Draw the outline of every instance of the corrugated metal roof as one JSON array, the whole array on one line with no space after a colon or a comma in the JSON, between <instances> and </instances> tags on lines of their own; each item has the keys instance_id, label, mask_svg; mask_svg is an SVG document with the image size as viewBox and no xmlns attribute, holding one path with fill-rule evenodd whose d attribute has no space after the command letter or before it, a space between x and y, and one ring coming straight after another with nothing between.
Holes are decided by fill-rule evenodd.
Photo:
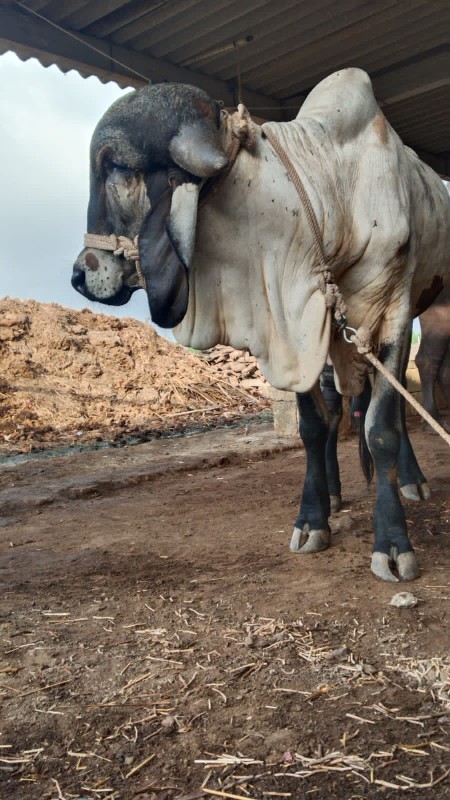
<instances>
[{"instance_id":1,"label":"corrugated metal roof","mask_svg":"<svg viewBox=\"0 0 450 800\"><path fill-rule=\"evenodd\" d=\"M317 82L336 69L356 65L370 72L380 104L403 139L442 172L449 173L450 67L446 2L439 0L316 0L312 3L305 0L24 0L20 2L0 0L0 47L13 49L22 57L36 55L43 64L55 63L63 69L76 68L84 75L94 74L129 85L137 85L145 80L179 80L199 85L230 106L241 98L256 116L279 119L293 117L305 96Z\"/></svg>"}]
</instances>

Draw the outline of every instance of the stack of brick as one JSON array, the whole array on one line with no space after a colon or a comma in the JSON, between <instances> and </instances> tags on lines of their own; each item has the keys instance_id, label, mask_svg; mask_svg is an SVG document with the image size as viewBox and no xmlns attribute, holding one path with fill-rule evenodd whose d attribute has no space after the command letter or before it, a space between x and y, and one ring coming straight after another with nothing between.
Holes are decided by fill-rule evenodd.
<instances>
[{"instance_id":1,"label":"stack of brick","mask_svg":"<svg viewBox=\"0 0 450 800\"><path fill-rule=\"evenodd\" d=\"M229 346L218 345L218 346L198 354L210 364L214 365L215 369L222 374L225 381L231 385L251 392L253 394L259 394L264 397L270 397L270 387L260 371L256 359L247 351L236 350Z\"/></svg>"}]
</instances>

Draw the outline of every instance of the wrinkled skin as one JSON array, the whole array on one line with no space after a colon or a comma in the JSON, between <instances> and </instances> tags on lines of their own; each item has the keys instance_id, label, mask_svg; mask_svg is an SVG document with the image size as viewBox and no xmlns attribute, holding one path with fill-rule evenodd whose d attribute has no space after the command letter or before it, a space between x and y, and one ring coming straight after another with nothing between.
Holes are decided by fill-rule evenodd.
<instances>
[{"instance_id":1,"label":"wrinkled skin","mask_svg":"<svg viewBox=\"0 0 450 800\"><path fill-rule=\"evenodd\" d=\"M176 324L175 335L180 342L203 350L220 342L252 351L271 384L297 393L301 416L301 432L307 455L307 474L292 546L296 552L316 552L328 546L330 501L326 480L326 444L330 421L319 387L319 375L330 352L340 393L359 395L368 372L365 357L332 331L330 313L320 286L315 245L311 227L292 180L287 180L286 170L264 135L266 128L286 150L303 183L316 215L329 270L346 301L349 325L366 328L383 364L401 380L409 346L411 318L427 309L449 278L449 199L438 177L403 145L378 108L368 76L359 69L347 69L329 76L310 93L294 122L268 123L256 132L252 152L242 151L232 169L196 209L198 182L224 171L231 139L230 121L224 117L219 127L218 110L213 101L189 87L148 87L115 104L96 127L91 150L91 189L87 230L97 234L122 233L132 238L139 231L141 269L145 276L150 305L161 326ZM366 417L365 434L377 475L372 572L384 580L411 579L419 574L397 488L397 470L404 439L400 397L382 375L377 376ZM124 302L136 286L136 276L124 260L95 252L100 267L98 279L88 276L92 252L84 250L76 261L73 285L86 296L96 295L101 302ZM126 213L108 211L108 178L115 169L133 171L135 216L133 224L125 222ZM184 171L181 179L170 182L173 168ZM145 208L143 184L152 208Z\"/></svg>"}]
</instances>

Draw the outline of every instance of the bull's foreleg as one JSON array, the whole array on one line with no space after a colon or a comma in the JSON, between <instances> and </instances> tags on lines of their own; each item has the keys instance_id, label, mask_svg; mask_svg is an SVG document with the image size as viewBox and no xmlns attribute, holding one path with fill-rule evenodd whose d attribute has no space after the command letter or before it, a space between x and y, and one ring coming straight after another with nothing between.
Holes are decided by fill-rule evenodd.
<instances>
[{"instance_id":1,"label":"bull's foreleg","mask_svg":"<svg viewBox=\"0 0 450 800\"><path fill-rule=\"evenodd\" d=\"M407 580L415 578L418 573L417 563L408 535L405 514L399 496L397 485L397 466L400 450L402 431L400 396L388 381L378 372L367 415L365 428L368 445L374 462L377 479L377 493L374 517L374 530L375 534L372 561L372 570L375 575L385 580L393 581L397 580L390 567L395 565L401 579ZM381 362L395 375L401 375L403 359L406 345L399 342L386 344L382 347L379 356Z\"/></svg>"},{"instance_id":2,"label":"bull's foreleg","mask_svg":"<svg viewBox=\"0 0 450 800\"><path fill-rule=\"evenodd\" d=\"M297 395L297 402L300 414L300 434L305 447L307 462L306 475L301 500L299 515L296 521L290 545L291 551L301 553L311 553L326 549L330 543L330 529L328 523L328 519L330 512L330 503L327 480L325 452L329 428L327 409L320 390L318 382L311 392Z\"/></svg>"}]
</instances>

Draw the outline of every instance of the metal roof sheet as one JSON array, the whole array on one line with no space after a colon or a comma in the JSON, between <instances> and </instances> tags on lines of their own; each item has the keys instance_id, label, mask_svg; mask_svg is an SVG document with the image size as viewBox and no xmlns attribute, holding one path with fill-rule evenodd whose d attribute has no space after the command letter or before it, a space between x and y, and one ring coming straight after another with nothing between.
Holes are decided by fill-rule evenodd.
<instances>
[{"instance_id":1,"label":"metal roof sheet","mask_svg":"<svg viewBox=\"0 0 450 800\"><path fill-rule=\"evenodd\" d=\"M197 84L230 107L241 99L257 117L285 120L294 116L305 96L318 81L335 70L348 66L359 66L370 73L379 102L402 138L444 175L450 173L450 50L448 42L448 6L444 0L245 0L20 0L0 0L0 52L11 48L22 58L34 55L46 66L54 62L64 70L75 68L84 76L94 74L103 79L134 86L146 81L175 80Z\"/></svg>"}]
</instances>

